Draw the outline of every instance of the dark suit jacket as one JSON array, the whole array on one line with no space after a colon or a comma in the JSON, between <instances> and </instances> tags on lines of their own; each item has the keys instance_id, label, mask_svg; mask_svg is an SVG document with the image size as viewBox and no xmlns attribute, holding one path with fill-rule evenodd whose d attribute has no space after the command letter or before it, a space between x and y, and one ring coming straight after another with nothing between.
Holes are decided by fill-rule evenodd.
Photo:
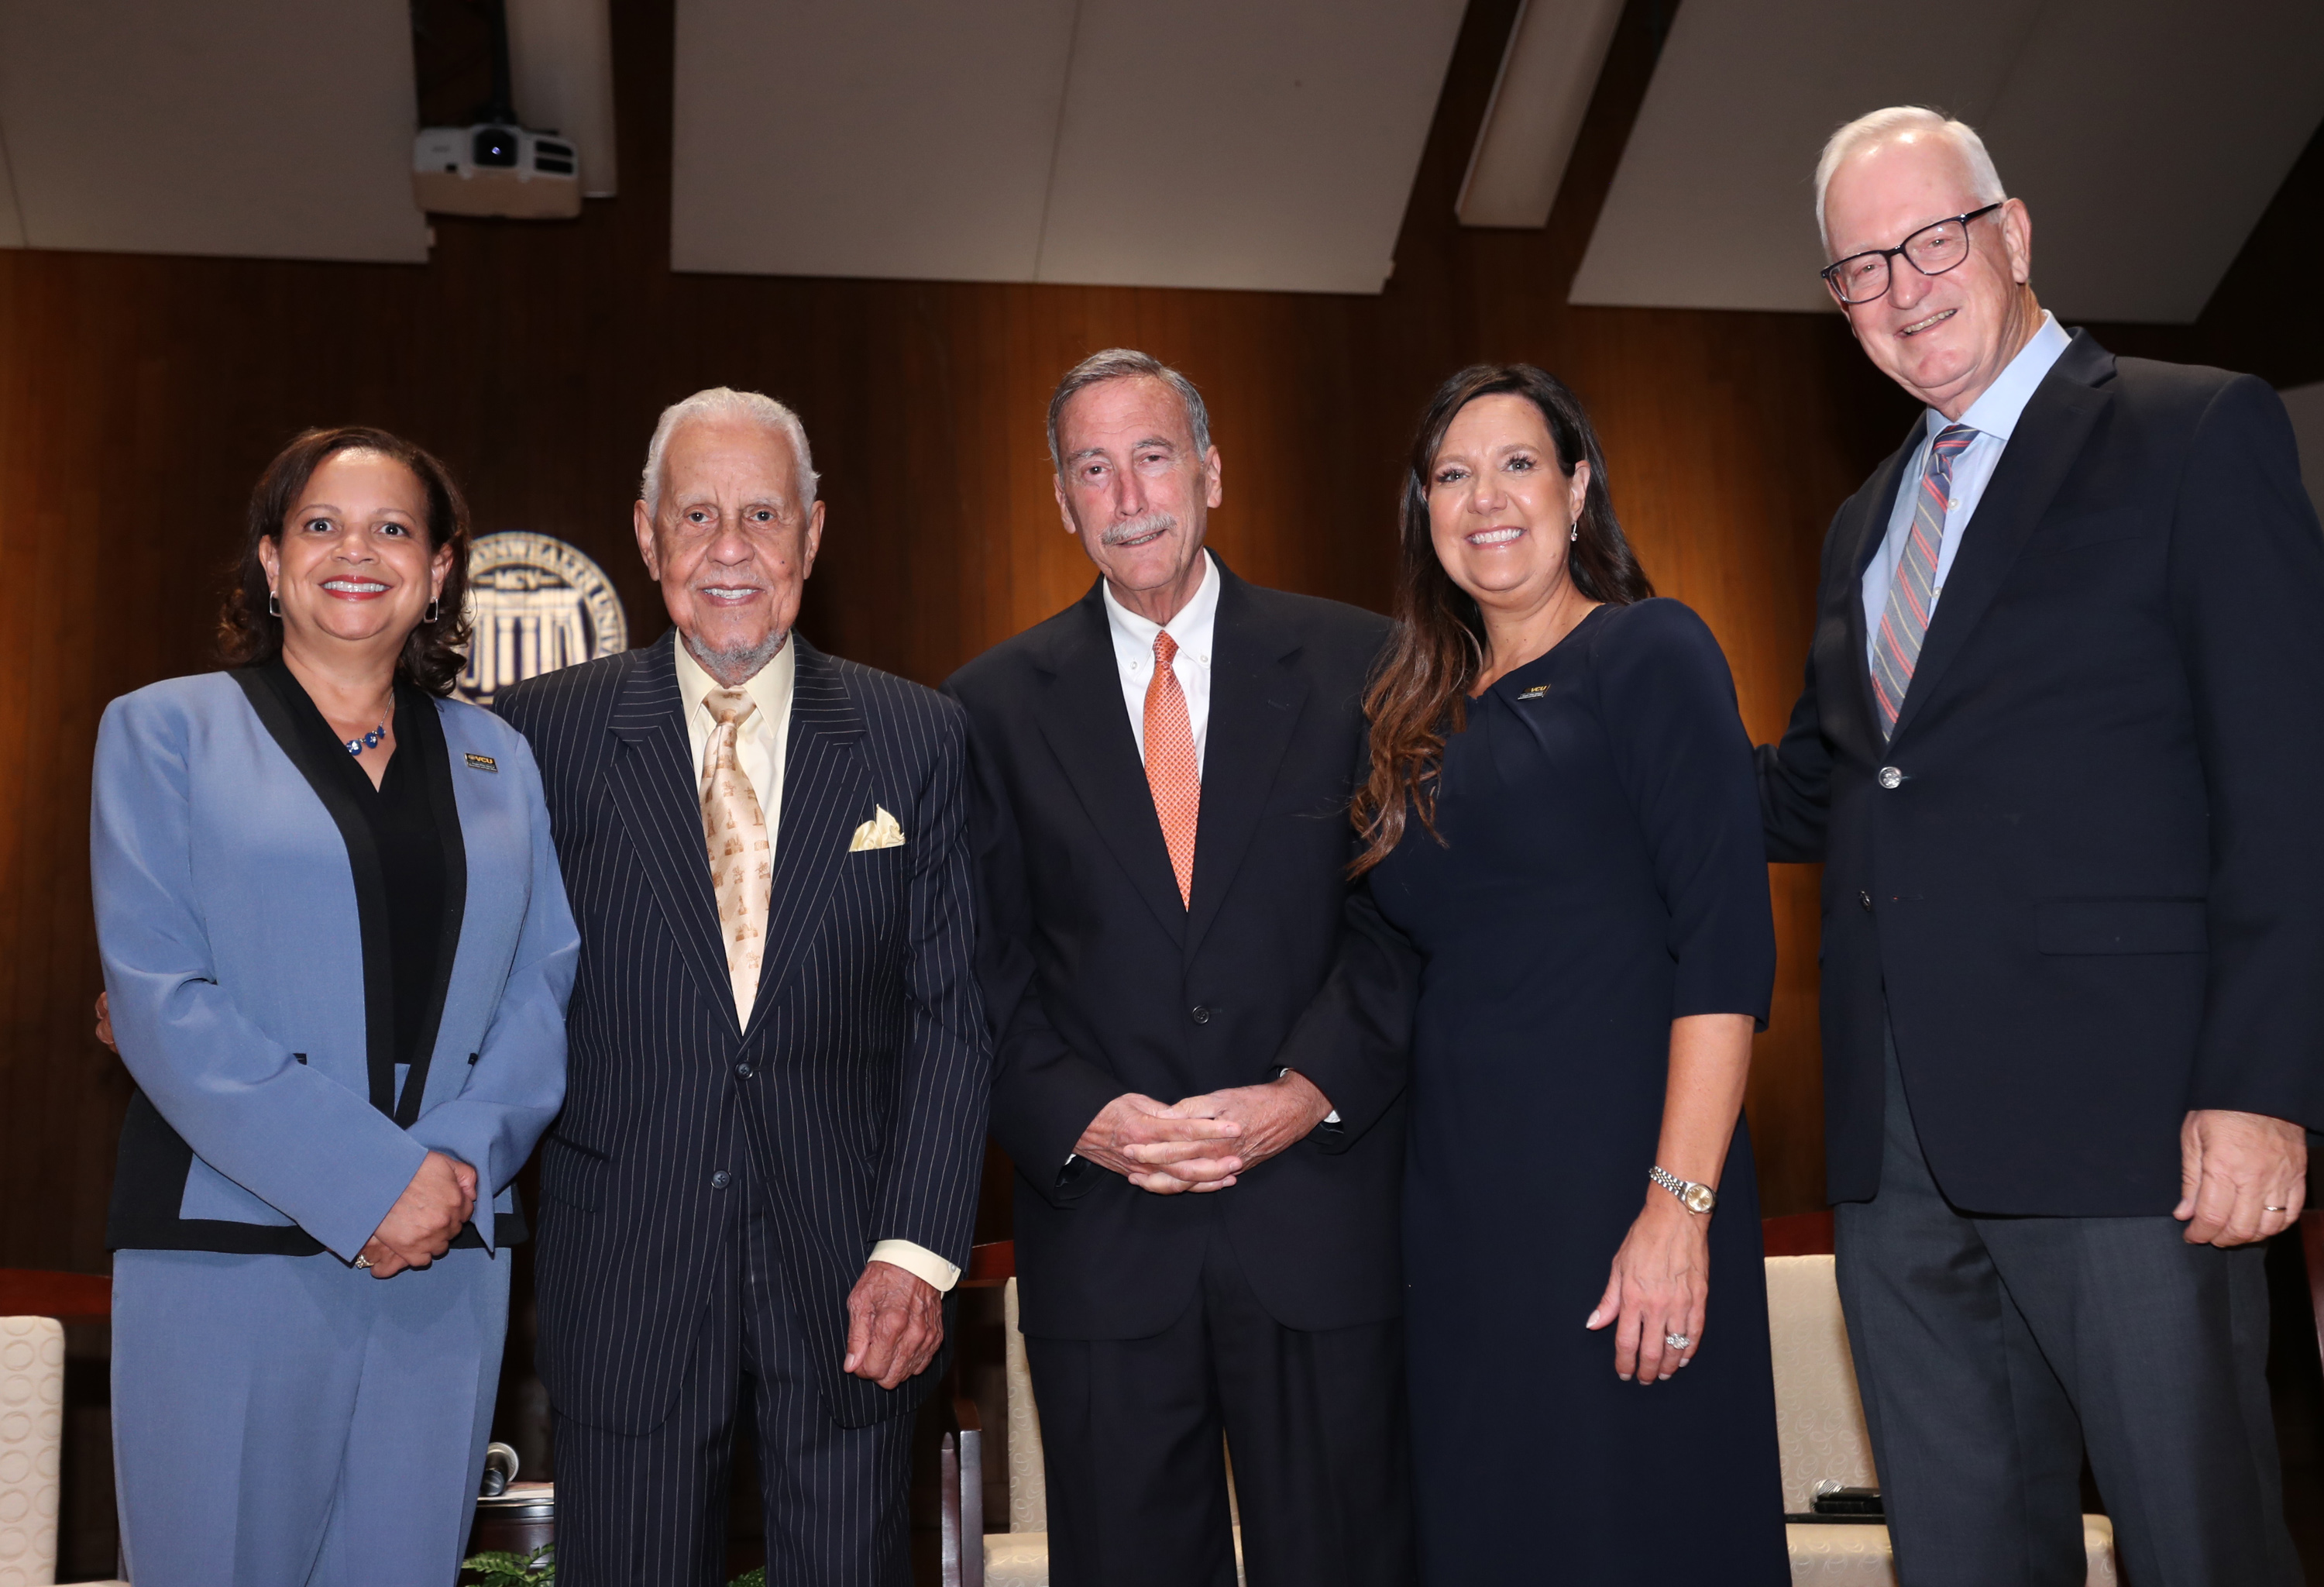
<instances>
[{"instance_id":1,"label":"dark suit jacket","mask_svg":"<svg viewBox=\"0 0 2324 1587\"><path fill-rule=\"evenodd\" d=\"M1968 527L1889 744L1882 746L1869 681L1859 578L1885 531L1918 430L1836 514L1824 549L1819 620L1803 691L1781 743L1758 751L1770 859L1824 862L1822 982L1828 1191L1836 1201L1869 1199L1880 1179L1884 1019L1891 1020L1908 1097L1931 1168L1954 1204L1978 1213L2098 1215L2164 1214L2180 1196L2179 1128L2188 1109L2232 1108L2324 1125L2324 845L2315 808L2324 770L2324 550L2282 403L2261 381L2217 370L2114 357L2080 331L2033 396Z\"/></svg>"},{"instance_id":2,"label":"dark suit jacket","mask_svg":"<svg viewBox=\"0 0 2324 1587\"><path fill-rule=\"evenodd\" d=\"M1253 586L1222 568L1205 761L1190 908L1182 904L1127 712L1099 584L1078 604L970 662L945 685L971 715L977 863L989 911L982 973L998 1036L992 1130L1019 1167L1015 1228L1027 1333L1058 1338L1138 1338L1167 1327L1193 1298L1207 1233L1222 1219L1261 1301L1281 1324L1310 1330L1380 1320L1400 1311L1397 1234L1409 970L1349 921L1350 797L1367 750L1360 693L1388 624L1360 609ZM1220 1193L1157 1196L1086 1162L1060 1174L1084 1128L1112 1099L1132 1090L1163 1100L1267 1081L1293 1066L1321 1086L1342 1117ZM1342 995L1324 995L1337 966Z\"/></svg>"},{"instance_id":3,"label":"dark suit jacket","mask_svg":"<svg viewBox=\"0 0 2324 1587\"><path fill-rule=\"evenodd\" d=\"M712 1277L714 1255L741 1210L728 1177L744 1153L771 1200L787 1294L824 1368L823 1396L835 1420L855 1426L903 1412L925 1395L932 1372L891 1392L843 1373L846 1296L880 1238L908 1239L965 1267L985 1133L990 1047L974 982L961 712L930 690L799 645L764 962L748 1029L737 1029L675 666L673 633L651 646L544 675L503 695L499 708L530 743L542 770L559 859L584 945L569 1018L569 1076L564 1110L543 1145L539 1250L540 1370L562 1413L624 1434L656 1426L675 1401ZM880 807L898 817L905 844L851 853L850 842Z\"/></svg>"}]
</instances>

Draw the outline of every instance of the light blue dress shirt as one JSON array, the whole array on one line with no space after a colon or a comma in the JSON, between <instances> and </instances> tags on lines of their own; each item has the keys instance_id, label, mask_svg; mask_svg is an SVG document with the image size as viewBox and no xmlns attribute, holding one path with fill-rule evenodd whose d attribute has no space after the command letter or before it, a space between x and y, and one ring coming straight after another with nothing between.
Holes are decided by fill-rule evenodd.
<instances>
[{"instance_id":1,"label":"light blue dress shirt","mask_svg":"<svg viewBox=\"0 0 2324 1587\"><path fill-rule=\"evenodd\" d=\"M1942 532L1931 604L1931 623L1967 526L2026 405L2043 379L2072 340L2046 310L2040 328L1996 380L1957 421L1978 432L1953 462L1950 477L1952 494ZM1926 411L1923 434L1907 464L1882 544L1862 574L1861 596L1866 614L1868 667L1871 663L1889 590L1911 530L1921 480L1935 435L1953 422L1933 408Z\"/></svg>"}]
</instances>

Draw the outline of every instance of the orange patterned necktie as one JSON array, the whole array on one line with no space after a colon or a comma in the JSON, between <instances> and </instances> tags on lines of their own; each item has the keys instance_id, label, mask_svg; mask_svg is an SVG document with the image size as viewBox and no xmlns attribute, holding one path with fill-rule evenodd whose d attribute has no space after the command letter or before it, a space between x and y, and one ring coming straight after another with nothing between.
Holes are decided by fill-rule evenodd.
<instances>
[{"instance_id":1,"label":"orange patterned necktie","mask_svg":"<svg viewBox=\"0 0 2324 1587\"><path fill-rule=\"evenodd\" d=\"M1167 632L1158 632L1155 643L1155 664L1144 701L1144 743L1147 777L1184 906L1189 904L1201 793L1199 770L1185 698L1171 663L1179 646Z\"/></svg>"},{"instance_id":2,"label":"orange patterned necktie","mask_svg":"<svg viewBox=\"0 0 2324 1587\"><path fill-rule=\"evenodd\" d=\"M761 806L752 784L741 768L737 745L741 725L757 708L750 696L742 690L712 690L704 698L715 724L706 744L702 780L702 812L708 858L739 1023L748 1026L761 971L771 885L771 851Z\"/></svg>"}]
</instances>

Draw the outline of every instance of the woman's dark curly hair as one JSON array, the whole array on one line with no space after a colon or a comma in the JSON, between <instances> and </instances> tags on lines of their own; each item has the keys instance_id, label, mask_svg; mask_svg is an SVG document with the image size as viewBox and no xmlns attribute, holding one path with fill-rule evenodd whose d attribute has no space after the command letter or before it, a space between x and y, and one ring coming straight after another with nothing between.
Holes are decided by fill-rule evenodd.
<instances>
[{"instance_id":1,"label":"woman's dark curly hair","mask_svg":"<svg viewBox=\"0 0 2324 1587\"><path fill-rule=\"evenodd\" d=\"M282 643L283 620L269 614L270 588L259 551L263 541L279 540L288 518L318 467L341 451L374 452L405 466L420 485L426 499L426 534L430 555L449 545L453 553L433 622L423 621L407 636L396 673L434 696L447 696L464 668L470 636L466 611L471 531L466 504L444 465L425 450L386 431L364 426L309 429L295 438L268 466L251 495L244 538L222 609L218 628L219 650L228 667L259 666L279 657Z\"/></svg>"}]
</instances>

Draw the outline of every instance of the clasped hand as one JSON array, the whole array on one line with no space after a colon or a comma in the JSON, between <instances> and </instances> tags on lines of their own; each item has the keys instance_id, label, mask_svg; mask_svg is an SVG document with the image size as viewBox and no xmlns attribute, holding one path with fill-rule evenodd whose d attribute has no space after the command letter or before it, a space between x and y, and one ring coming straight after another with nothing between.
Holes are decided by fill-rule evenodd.
<instances>
[{"instance_id":1,"label":"clasped hand","mask_svg":"<svg viewBox=\"0 0 2324 1587\"><path fill-rule=\"evenodd\" d=\"M1157 1195L1215 1192L1233 1186L1240 1176L1305 1138L1333 1110L1314 1084L1295 1071L1269 1083L1193 1096L1167 1107L1149 1096L1129 1093L1110 1103L1085 1129L1074 1148L1075 1155L1126 1177L1134 1186Z\"/></svg>"},{"instance_id":2,"label":"clasped hand","mask_svg":"<svg viewBox=\"0 0 2324 1587\"><path fill-rule=\"evenodd\" d=\"M408 1269L423 1269L449 1250L452 1241L474 1215L478 1181L474 1167L432 1149L360 1254L370 1260L373 1277L384 1279Z\"/></svg>"}]
</instances>

